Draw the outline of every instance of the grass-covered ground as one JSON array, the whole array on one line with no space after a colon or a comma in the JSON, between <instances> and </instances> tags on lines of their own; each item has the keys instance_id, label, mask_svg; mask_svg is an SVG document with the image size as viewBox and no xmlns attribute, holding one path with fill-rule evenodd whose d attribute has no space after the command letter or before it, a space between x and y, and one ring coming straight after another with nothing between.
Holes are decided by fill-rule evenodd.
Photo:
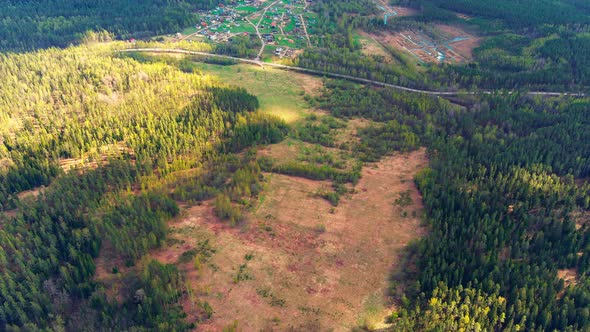
<instances>
[{"instance_id":1,"label":"grass-covered ground","mask_svg":"<svg viewBox=\"0 0 590 332\"><path fill-rule=\"evenodd\" d=\"M318 78L269 68L262 68L249 65L240 65L226 66L198 63L198 68L207 74L219 77L220 80L226 83L236 85L244 88L259 98L262 111L276 114L288 122L292 122L298 120L306 111L307 105L303 97L306 92L301 86L305 83L306 87L313 85L320 86L322 81Z\"/></svg>"},{"instance_id":2,"label":"grass-covered ground","mask_svg":"<svg viewBox=\"0 0 590 332\"><path fill-rule=\"evenodd\" d=\"M252 6L240 6L236 7L236 10L242 12L253 13L259 11L259 8Z\"/></svg>"}]
</instances>

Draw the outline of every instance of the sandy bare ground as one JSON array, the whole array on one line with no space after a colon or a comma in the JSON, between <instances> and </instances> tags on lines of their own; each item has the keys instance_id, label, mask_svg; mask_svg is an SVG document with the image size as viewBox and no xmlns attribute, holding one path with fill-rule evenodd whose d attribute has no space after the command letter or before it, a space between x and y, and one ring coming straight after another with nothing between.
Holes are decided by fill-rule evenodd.
<instances>
[{"instance_id":1,"label":"sandy bare ground","mask_svg":"<svg viewBox=\"0 0 590 332\"><path fill-rule=\"evenodd\" d=\"M398 268L399 258L405 245L426 233L420 225L421 198L412 180L415 173L427 164L425 150L420 151L389 157L365 168L355 192L334 208L326 201L313 195L327 183L279 175L267 175L268 185L258 207L250 213L248 222L240 228L230 228L215 218L211 202L186 209L183 217L171 223L171 237L175 239L176 244L154 252L152 256L164 262L172 263L177 261L181 254L208 239L215 253L197 269L192 263L180 265L194 293L194 300L185 300L184 307L192 320L199 315L199 309L192 304L197 301L206 301L215 309L212 318L198 326L198 331L220 331L237 320L240 331L270 330L329 330L344 331L359 325L383 326L382 322L391 307L386 291L389 275ZM393 204L400 193L409 190L414 204L402 208Z\"/></svg>"}]
</instances>

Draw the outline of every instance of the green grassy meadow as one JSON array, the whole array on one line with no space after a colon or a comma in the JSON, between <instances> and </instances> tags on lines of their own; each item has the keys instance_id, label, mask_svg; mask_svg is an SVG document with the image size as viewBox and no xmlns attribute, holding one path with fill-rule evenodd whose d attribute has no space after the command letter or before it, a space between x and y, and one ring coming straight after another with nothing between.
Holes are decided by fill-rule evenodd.
<instances>
[{"instance_id":1,"label":"green grassy meadow","mask_svg":"<svg viewBox=\"0 0 590 332\"><path fill-rule=\"evenodd\" d=\"M205 74L216 76L223 82L244 88L249 92L257 96L260 102L260 107L262 111L274 114L280 117L289 123L296 121L302 117L308 107L303 97L304 92L299 81L293 78L293 73L270 68L262 68L250 65L238 65L226 66L201 63L197 63L198 68Z\"/></svg>"}]
</instances>

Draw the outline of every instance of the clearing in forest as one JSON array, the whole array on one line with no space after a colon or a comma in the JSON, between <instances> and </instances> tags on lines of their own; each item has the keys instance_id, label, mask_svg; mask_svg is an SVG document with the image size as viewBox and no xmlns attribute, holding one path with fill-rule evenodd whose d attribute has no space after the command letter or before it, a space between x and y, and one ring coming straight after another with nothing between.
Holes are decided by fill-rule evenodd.
<instances>
[{"instance_id":1,"label":"clearing in forest","mask_svg":"<svg viewBox=\"0 0 590 332\"><path fill-rule=\"evenodd\" d=\"M378 56L383 57L384 62L389 64L393 62L394 60L390 53L386 51L383 47L374 36L362 31L358 32L359 37L358 39L362 47L361 51L368 56Z\"/></svg>"},{"instance_id":2,"label":"clearing in forest","mask_svg":"<svg viewBox=\"0 0 590 332\"><path fill-rule=\"evenodd\" d=\"M391 6L391 9L396 12L398 17L411 16L417 15L420 12L417 10L412 8L397 6Z\"/></svg>"},{"instance_id":3,"label":"clearing in forest","mask_svg":"<svg viewBox=\"0 0 590 332\"><path fill-rule=\"evenodd\" d=\"M578 283L579 279L579 275L577 269L573 268L571 269L561 269L557 271L557 275L558 279L560 279L564 280L564 283L565 287L574 286Z\"/></svg>"},{"instance_id":4,"label":"clearing in forest","mask_svg":"<svg viewBox=\"0 0 590 332\"><path fill-rule=\"evenodd\" d=\"M319 166L326 165L341 170L346 170L350 171L355 165L355 160L351 156L351 152L336 148L330 147L325 147L320 145L303 142L295 139L288 138L280 143L271 145L258 151L259 156L267 157L274 161L276 166L290 162L296 162L308 164L315 164Z\"/></svg>"},{"instance_id":5,"label":"clearing in forest","mask_svg":"<svg viewBox=\"0 0 590 332\"><path fill-rule=\"evenodd\" d=\"M289 123L296 121L304 114L308 108L306 102L303 98L305 94L312 95L317 95L323 86L323 82L320 78L293 72L287 72L276 69L266 67L262 68L244 64L227 66L200 63L196 63L198 67L203 73L212 75L218 77L221 82L245 88L250 93L257 96L260 102L260 107L262 111L274 114L282 118Z\"/></svg>"},{"instance_id":6,"label":"clearing in forest","mask_svg":"<svg viewBox=\"0 0 590 332\"><path fill-rule=\"evenodd\" d=\"M374 0L375 5L379 11L378 15L384 19L385 24L392 19L395 19L395 17L412 16L418 14L418 10L406 7L396 6L390 6L387 0Z\"/></svg>"},{"instance_id":7,"label":"clearing in forest","mask_svg":"<svg viewBox=\"0 0 590 332\"><path fill-rule=\"evenodd\" d=\"M472 52L479 44L481 39L456 26L440 25L435 26L428 32L415 29L402 31L397 33L385 32L372 36L377 40L384 44L389 45L412 55L421 62L430 63L464 63L472 60Z\"/></svg>"},{"instance_id":8,"label":"clearing in forest","mask_svg":"<svg viewBox=\"0 0 590 332\"><path fill-rule=\"evenodd\" d=\"M178 266L186 273L193 297L184 300L184 307L190 318L202 317L205 300L214 310L211 318L197 327L201 331L219 331L237 321L238 329L252 331L273 329L320 330L331 328L338 331L348 330L359 325L381 327L392 306L387 296L388 278L399 266L403 249L413 240L426 234L420 222L422 207L421 198L413 181L414 174L427 165L425 150L391 156L377 163L367 165L362 172L362 178L355 188L336 208L315 194L324 187L329 187L330 183L274 174L266 174L268 188L262 193L258 206L247 215L248 221L239 228L231 228L214 217L212 201L185 209L182 216L171 223L171 245L152 253L153 257L167 263L176 263L189 256L199 258L186 260ZM401 197L405 197L403 204L399 203Z\"/></svg>"}]
</instances>

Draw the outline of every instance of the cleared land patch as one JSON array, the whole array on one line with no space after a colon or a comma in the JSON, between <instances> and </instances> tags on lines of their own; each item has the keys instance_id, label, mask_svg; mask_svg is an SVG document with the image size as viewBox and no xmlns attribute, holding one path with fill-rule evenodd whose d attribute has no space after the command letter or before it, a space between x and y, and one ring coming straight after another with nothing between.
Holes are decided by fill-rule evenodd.
<instances>
[{"instance_id":1,"label":"cleared land patch","mask_svg":"<svg viewBox=\"0 0 590 332\"><path fill-rule=\"evenodd\" d=\"M380 15L379 13L378 16L383 18L385 24L392 19L395 19L395 17L399 17L416 15L419 12L416 10L411 8L398 6L390 6L388 1L380 0L375 0L374 2L376 6L380 11Z\"/></svg>"},{"instance_id":2,"label":"cleared land patch","mask_svg":"<svg viewBox=\"0 0 590 332\"><path fill-rule=\"evenodd\" d=\"M350 170L354 165L354 161L348 152L335 148L324 147L316 144L307 143L292 139L287 139L280 143L269 146L258 151L259 155L272 159L276 165L279 165L294 161L298 162L321 165L328 165L337 169L343 169Z\"/></svg>"},{"instance_id":3,"label":"cleared land patch","mask_svg":"<svg viewBox=\"0 0 590 332\"><path fill-rule=\"evenodd\" d=\"M264 67L264 69L247 65L238 65L226 66L197 63L198 68L206 74L217 76L222 82L244 88L254 95L258 97L262 111L274 114L282 118L289 123L298 120L306 111L308 107L306 102L303 97L306 93L312 95L318 93L323 86L322 80L316 77L292 72L286 72L276 69Z\"/></svg>"},{"instance_id":4,"label":"cleared land patch","mask_svg":"<svg viewBox=\"0 0 590 332\"><path fill-rule=\"evenodd\" d=\"M449 40L447 49L448 48L462 57L466 60L472 60L473 56L473 50L480 45L481 38L475 36L456 26L442 25L436 25L436 29L441 32L442 37Z\"/></svg>"},{"instance_id":5,"label":"cleared land patch","mask_svg":"<svg viewBox=\"0 0 590 332\"><path fill-rule=\"evenodd\" d=\"M427 32L415 29L407 30L395 33L383 32L379 35L373 36L379 41L403 51L409 53L421 62L434 63L464 63L472 60L472 52L479 44L481 39L469 33L458 27L443 25L436 25L433 29Z\"/></svg>"},{"instance_id":6,"label":"cleared land patch","mask_svg":"<svg viewBox=\"0 0 590 332\"><path fill-rule=\"evenodd\" d=\"M578 283L578 279L579 277L577 269L560 269L562 270L558 270L557 274L558 278L564 280L564 283L565 287L574 286Z\"/></svg>"},{"instance_id":7,"label":"cleared land patch","mask_svg":"<svg viewBox=\"0 0 590 332\"><path fill-rule=\"evenodd\" d=\"M392 56L381 46L374 36L365 32L360 31L359 34L360 37L359 40L362 46L362 51L364 55L371 56L378 56L383 57L384 63L391 63L394 61Z\"/></svg>"},{"instance_id":8,"label":"cleared land patch","mask_svg":"<svg viewBox=\"0 0 590 332\"><path fill-rule=\"evenodd\" d=\"M260 198L259 206L249 214L247 223L240 228L231 228L214 217L212 201L186 209L183 216L170 224L173 245L154 252L152 256L165 262L176 262L188 251L197 248L206 240L215 252L197 264L193 262L178 265L186 274L192 290L193 300L186 300L185 309L190 317L199 317L202 313L202 302L206 301L214 310L210 319L198 326L199 331L219 331L237 320L239 330L287 329L320 330L331 328L338 330L348 330L356 326L380 324L390 308L386 292L390 271L397 268L401 252L409 242L425 233L419 219L422 208L421 198L412 180L416 172L427 165L425 150L420 151L388 157L365 168L355 193L334 208L325 200L314 196L316 191L329 183L273 174L265 176L268 180L267 189ZM411 203L400 206L394 203L405 192L411 199Z\"/></svg>"},{"instance_id":9,"label":"cleared land patch","mask_svg":"<svg viewBox=\"0 0 590 332\"><path fill-rule=\"evenodd\" d=\"M418 14L419 13L418 10L412 8L397 6L391 6L392 10L394 10L397 14L396 16L402 17L407 16L413 16Z\"/></svg>"}]
</instances>

